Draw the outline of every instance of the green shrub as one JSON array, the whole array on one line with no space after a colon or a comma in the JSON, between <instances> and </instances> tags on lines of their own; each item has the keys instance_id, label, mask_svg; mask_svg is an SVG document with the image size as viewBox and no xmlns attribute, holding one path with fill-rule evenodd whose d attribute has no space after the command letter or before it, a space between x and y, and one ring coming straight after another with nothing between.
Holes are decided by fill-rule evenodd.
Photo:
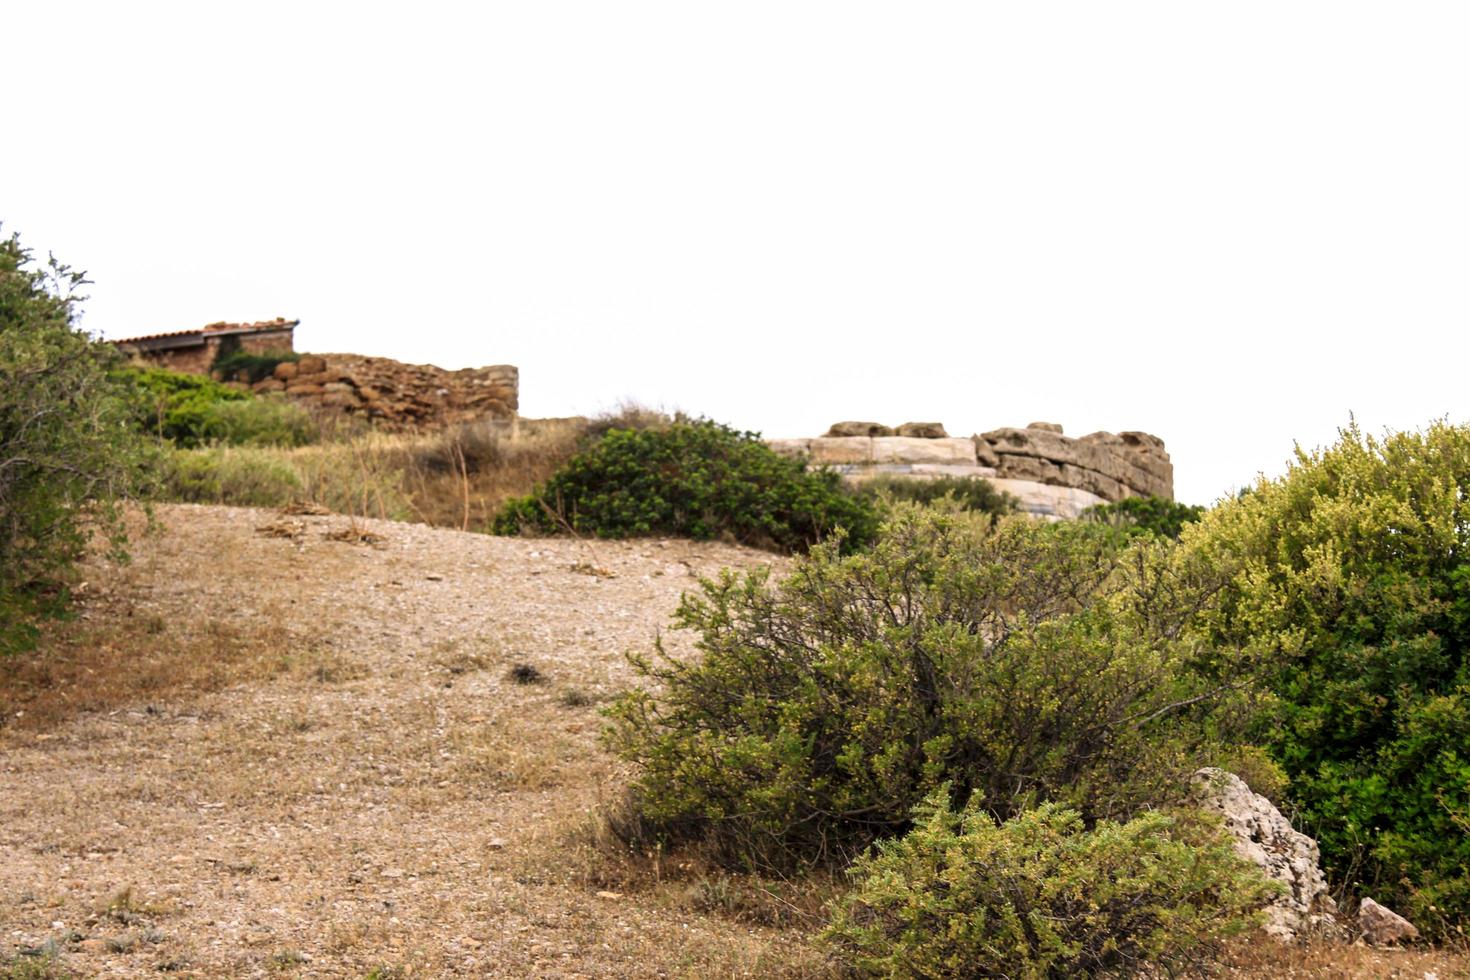
<instances>
[{"instance_id":1,"label":"green shrub","mask_svg":"<svg viewBox=\"0 0 1470 980\"><path fill-rule=\"evenodd\" d=\"M942 477L931 479L918 479L896 475L881 475L864 482L858 490L859 494L875 499L902 500L927 504L947 497L954 499L962 509L984 513L1002 515L1016 512L1018 505L1016 498L997 489L987 480L976 478Z\"/></svg>"},{"instance_id":2,"label":"green shrub","mask_svg":"<svg viewBox=\"0 0 1470 980\"><path fill-rule=\"evenodd\" d=\"M303 488L295 470L284 460L268 452L215 447L192 450L174 450L164 455L159 492L161 498L169 501L237 506L280 507L302 498Z\"/></svg>"},{"instance_id":3,"label":"green shrub","mask_svg":"<svg viewBox=\"0 0 1470 980\"><path fill-rule=\"evenodd\" d=\"M283 398L268 396L219 402L206 414L202 429L206 440L241 446L274 446L289 447L307 445L317 440L317 425L304 408Z\"/></svg>"},{"instance_id":4,"label":"green shrub","mask_svg":"<svg viewBox=\"0 0 1470 980\"><path fill-rule=\"evenodd\" d=\"M278 364L298 361L301 355L292 351L274 351L256 354L237 349L217 356L211 367L211 373L216 374L223 380L255 384L271 376Z\"/></svg>"},{"instance_id":5,"label":"green shrub","mask_svg":"<svg viewBox=\"0 0 1470 980\"><path fill-rule=\"evenodd\" d=\"M1203 506L1182 504L1163 497L1128 497L1120 501L1091 507L1083 515L1084 519L1108 525L1119 530L1127 537L1151 534L1177 540L1185 525L1198 521L1206 511Z\"/></svg>"},{"instance_id":6,"label":"green shrub","mask_svg":"<svg viewBox=\"0 0 1470 980\"><path fill-rule=\"evenodd\" d=\"M1299 454L1284 478L1261 481L1250 493L1216 508L1183 534L1183 546L1204 554L1228 554L1244 563L1213 620L1220 643L1250 645L1273 666L1269 679L1277 709L1261 718L1264 743L1285 770L1301 829L1318 839L1327 869L1343 884L1362 886L1432 931L1448 931L1470 919L1470 555L1470 427L1437 423L1420 433L1399 433L1377 441L1351 426L1331 449Z\"/></svg>"},{"instance_id":7,"label":"green shrub","mask_svg":"<svg viewBox=\"0 0 1470 980\"><path fill-rule=\"evenodd\" d=\"M1054 978L1139 975L1154 967L1172 970L1201 967L1224 939L1254 925L1254 913L1274 893L1253 867L1237 857L1217 826L1201 818L1148 812L1126 823L1103 821L1086 830L1079 813L1046 803L1000 824L975 804L956 814L942 792L925 802L909 835L878 845L876 854L859 859L853 870L856 889L838 904L824 937L858 973L897 978L971 977Z\"/></svg>"},{"instance_id":8,"label":"green shrub","mask_svg":"<svg viewBox=\"0 0 1470 980\"><path fill-rule=\"evenodd\" d=\"M237 445L303 445L316 440L317 428L309 414L299 406L279 398L259 398L206 377L147 367L128 366L116 372L115 377L130 389L134 417L139 428L188 449L216 442Z\"/></svg>"},{"instance_id":9,"label":"green shrub","mask_svg":"<svg viewBox=\"0 0 1470 980\"><path fill-rule=\"evenodd\" d=\"M146 476L147 446L131 427L122 391L107 372L118 356L110 346L95 342L74 326L79 298L74 293L86 279L55 260L39 269L15 236L0 240L0 655L30 648L36 637L39 618L61 614L67 603L67 575L84 554L94 533L110 539L115 557L121 557L125 538L118 504L141 491Z\"/></svg>"},{"instance_id":10,"label":"green shrub","mask_svg":"<svg viewBox=\"0 0 1470 980\"><path fill-rule=\"evenodd\" d=\"M836 475L828 472L807 473L803 461L780 457L751 433L742 433L708 420L671 422L667 427L638 430L611 429L601 439L576 456L531 495L507 502L492 526L497 534L574 532L612 538L659 534L686 536L698 539L725 537L742 543L788 551L801 551L839 527L846 529L845 547L856 547L870 538L877 520L872 506L844 492Z\"/></svg>"},{"instance_id":11,"label":"green shrub","mask_svg":"<svg viewBox=\"0 0 1470 980\"><path fill-rule=\"evenodd\" d=\"M637 766L630 833L661 841L700 840L728 865L780 869L843 861L876 839L903 831L915 804L947 782L960 802L976 791L1003 817L1039 800L1062 800L1092 819L1124 816L1182 794L1188 772L1219 757L1212 744L1230 730L1230 680L1216 681L1196 665L1188 624L1221 575L1205 563L1184 561L1172 543L1144 540L1119 553L1116 536L1096 525L1004 518L991 530L990 519L945 508L896 503L871 551L843 558L832 543L819 545L777 586L761 571L704 582L702 595L685 597L676 615L676 627L696 631L701 658L688 664L663 655L633 659L638 673L656 684L624 695L609 710L608 745Z\"/></svg>"}]
</instances>

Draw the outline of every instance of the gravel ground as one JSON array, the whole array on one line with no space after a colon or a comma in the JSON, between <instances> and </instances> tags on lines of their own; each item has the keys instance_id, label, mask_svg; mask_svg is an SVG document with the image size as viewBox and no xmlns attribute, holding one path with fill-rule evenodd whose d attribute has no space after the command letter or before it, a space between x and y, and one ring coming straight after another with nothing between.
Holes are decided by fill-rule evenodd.
<instances>
[{"instance_id":1,"label":"gravel ground","mask_svg":"<svg viewBox=\"0 0 1470 980\"><path fill-rule=\"evenodd\" d=\"M199 633L220 622L259 636L260 655L283 664L264 678L207 694L187 693L74 717L47 731L0 730L0 951L56 949L60 967L82 976L131 977L169 971L198 976L531 976L768 975L814 961L800 938L682 909L655 889L623 896L598 885L585 839L592 809L618 792L619 772L597 745L597 704L633 681L624 651L647 648L697 575L772 561L767 553L684 541L593 542L505 539L404 524L170 505L159 510L163 533L143 541L130 568L95 570L92 622L125 606L129 615L155 617L160 632ZM509 673L517 663L536 668L540 683L520 684Z\"/></svg>"}]
</instances>

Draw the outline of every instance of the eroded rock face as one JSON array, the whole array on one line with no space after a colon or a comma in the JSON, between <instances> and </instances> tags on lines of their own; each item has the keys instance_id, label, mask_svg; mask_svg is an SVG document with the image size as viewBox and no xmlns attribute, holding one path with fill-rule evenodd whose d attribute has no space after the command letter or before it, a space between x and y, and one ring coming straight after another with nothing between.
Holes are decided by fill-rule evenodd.
<instances>
[{"instance_id":1,"label":"eroded rock face","mask_svg":"<svg viewBox=\"0 0 1470 980\"><path fill-rule=\"evenodd\" d=\"M893 435L893 431L890 427L874 422L845 421L834 423L825 434L830 437L862 437L889 436Z\"/></svg>"},{"instance_id":2,"label":"eroded rock face","mask_svg":"<svg viewBox=\"0 0 1470 980\"><path fill-rule=\"evenodd\" d=\"M1252 791L1242 779L1221 769L1211 767L1198 770L1191 778L1191 788L1201 808L1221 815L1239 854L1259 866L1268 878L1283 883L1287 890L1267 908L1266 933L1289 942L1308 929L1332 927L1336 906L1327 889L1326 880L1320 868L1318 844L1311 838L1297 831L1270 801Z\"/></svg>"},{"instance_id":3,"label":"eroded rock face","mask_svg":"<svg viewBox=\"0 0 1470 980\"><path fill-rule=\"evenodd\" d=\"M1360 904L1357 920L1358 925L1366 941L1376 946L1391 945L1418 939L1420 934L1416 927L1406 919L1370 898L1364 898Z\"/></svg>"},{"instance_id":4,"label":"eroded rock face","mask_svg":"<svg viewBox=\"0 0 1470 980\"><path fill-rule=\"evenodd\" d=\"M943 425L937 422L905 422L896 429L896 435L902 437L929 439L939 439L948 438L948 434Z\"/></svg>"}]
</instances>

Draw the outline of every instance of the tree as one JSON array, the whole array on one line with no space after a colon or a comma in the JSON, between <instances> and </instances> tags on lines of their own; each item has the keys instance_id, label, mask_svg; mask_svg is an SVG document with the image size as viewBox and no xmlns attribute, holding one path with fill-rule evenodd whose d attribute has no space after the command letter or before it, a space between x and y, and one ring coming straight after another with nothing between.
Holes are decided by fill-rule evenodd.
<instances>
[{"instance_id":1,"label":"tree","mask_svg":"<svg viewBox=\"0 0 1470 980\"><path fill-rule=\"evenodd\" d=\"M39 620L62 613L68 601L67 576L95 535L101 535L119 556L125 540L119 505L139 491L147 450L136 432L116 382L108 377L108 367L118 357L110 347L93 340L76 326L85 276L52 258L39 264L14 234L0 241L0 654L13 653L33 645Z\"/></svg>"}]
</instances>

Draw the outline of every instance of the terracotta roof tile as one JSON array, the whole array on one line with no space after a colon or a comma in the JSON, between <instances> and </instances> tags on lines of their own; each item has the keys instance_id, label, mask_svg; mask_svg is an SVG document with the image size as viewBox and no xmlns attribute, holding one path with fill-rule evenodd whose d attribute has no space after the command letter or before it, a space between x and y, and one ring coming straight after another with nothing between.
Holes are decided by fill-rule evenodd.
<instances>
[{"instance_id":1,"label":"terracotta roof tile","mask_svg":"<svg viewBox=\"0 0 1470 980\"><path fill-rule=\"evenodd\" d=\"M300 321L278 317L273 320L244 323L235 323L220 321L201 328L122 338L111 342L115 343L125 343L195 335L226 332L243 332L266 331L298 326Z\"/></svg>"}]
</instances>

